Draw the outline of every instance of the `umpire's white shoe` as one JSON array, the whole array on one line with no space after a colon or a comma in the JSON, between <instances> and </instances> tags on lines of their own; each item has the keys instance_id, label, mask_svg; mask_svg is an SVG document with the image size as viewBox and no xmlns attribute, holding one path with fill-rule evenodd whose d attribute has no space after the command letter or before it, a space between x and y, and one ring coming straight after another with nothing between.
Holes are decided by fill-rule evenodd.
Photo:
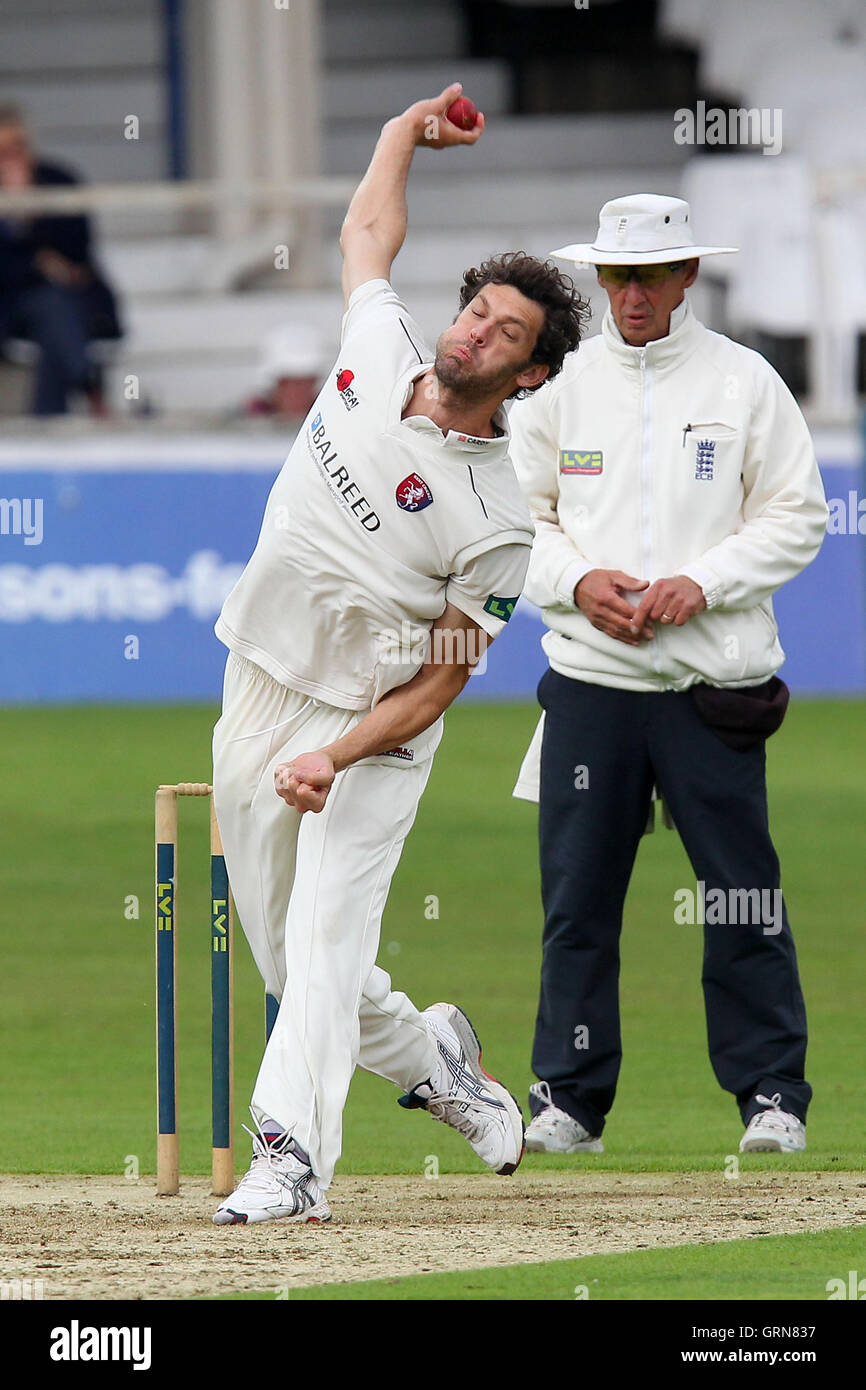
<instances>
[{"instance_id":1,"label":"umpire's white shoe","mask_svg":"<svg viewBox=\"0 0 866 1390\"><path fill-rule=\"evenodd\" d=\"M212 1219L217 1225L244 1224L275 1219L293 1222L323 1222L331 1220L331 1212L323 1193L319 1188L306 1155L287 1133L270 1142L263 1134L248 1130L252 1137L253 1155L251 1166L234 1191L221 1203Z\"/></svg>"},{"instance_id":2,"label":"umpire's white shoe","mask_svg":"<svg viewBox=\"0 0 866 1390\"><path fill-rule=\"evenodd\" d=\"M738 1147L741 1153L772 1152L799 1152L806 1149L805 1127L798 1117L781 1109L781 1095L777 1092L771 1099L759 1094L754 1099L765 1108L753 1116Z\"/></svg>"},{"instance_id":3,"label":"umpire's white shoe","mask_svg":"<svg viewBox=\"0 0 866 1390\"><path fill-rule=\"evenodd\" d=\"M548 1082L541 1081L530 1086L530 1097L535 1097L543 1102L543 1107L532 1119L526 1131L526 1147L529 1152L544 1153L563 1153L568 1154L581 1152L602 1153L604 1149L601 1139L593 1136L577 1120L553 1104Z\"/></svg>"},{"instance_id":4,"label":"umpire's white shoe","mask_svg":"<svg viewBox=\"0 0 866 1390\"><path fill-rule=\"evenodd\" d=\"M513 1173L520 1163L524 1152L524 1125L521 1110L513 1096L481 1066L481 1046L469 1019L457 1006L439 1002L425 1010L422 1016L435 1041L438 1053L437 1066L429 1081L420 1084L398 1100L405 1108L425 1108L434 1119L444 1122L462 1134L487 1166L504 1176Z\"/></svg>"}]
</instances>

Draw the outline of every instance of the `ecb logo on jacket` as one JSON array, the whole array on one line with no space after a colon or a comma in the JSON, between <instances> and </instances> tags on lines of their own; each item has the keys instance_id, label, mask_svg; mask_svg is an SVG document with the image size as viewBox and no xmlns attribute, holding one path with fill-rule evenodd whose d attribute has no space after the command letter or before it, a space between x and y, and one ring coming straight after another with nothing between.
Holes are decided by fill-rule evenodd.
<instances>
[{"instance_id":1,"label":"ecb logo on jacket","mask_svg":"<svg viewBox=\"0 0 866 1390\"><path fill-rule=\"evenodd\" d=\"M572 474L595 475L601 474L603 470L603 451L588 451L568 450L562 449L559 453L559 468L560 474Z\"/></svg>"}]
</instances>

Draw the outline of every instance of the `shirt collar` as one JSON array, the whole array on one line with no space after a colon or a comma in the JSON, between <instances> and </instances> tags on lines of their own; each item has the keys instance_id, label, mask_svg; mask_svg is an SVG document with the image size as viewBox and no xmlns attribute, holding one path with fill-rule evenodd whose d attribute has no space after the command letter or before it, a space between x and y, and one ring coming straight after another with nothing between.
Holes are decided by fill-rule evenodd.
<instances>
[{"instance_id":1,"label":"shirt collar","mask_svg":"<svg viewBox=\"0 0 866 1390\"><path fill-rule=\"evenodd\" d=\"M402 412L410 397L416 380L433 366L430 362L419 365L413 365L397 382L392 400L398 425L424 435L433 436L447 448L492 458L507 453L510 443L510 432L506 410L502 405L493 416L493 424L502 432L494 438L477 437L462 431L449 430L443 435L441 428L427 415L417 415L402 419Z\"/></svg>"},{"instance_id":2,"label":"shirt collar","mask_svg":"<svg viewBox=\"0 0 866 1390\"><path fill-rule=\"evenodd\" d=\"M626 343L615 322L610 307L606 311L602 325L602 333L608 347L620 361L629 366L639 367L642 361L653 367L661 367L680 358L686 348L686 344L697 324L686 298L672 311L668 336L650 342L644 347L637 347Z\"/></svg>"}]
</instances>

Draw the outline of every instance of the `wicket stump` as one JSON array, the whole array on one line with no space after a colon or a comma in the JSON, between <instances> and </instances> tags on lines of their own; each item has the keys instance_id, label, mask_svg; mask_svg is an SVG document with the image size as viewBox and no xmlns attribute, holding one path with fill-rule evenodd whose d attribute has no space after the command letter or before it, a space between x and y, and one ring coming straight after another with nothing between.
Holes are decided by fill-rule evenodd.
<instances>
[{"instance_id":1,"label":"wicket stump","mask_svg":"<svg viewBox=\"0 0 866 1390\"><path fill-rule=\"evenodd\" d=\"M176 1001L178 845L177 796L194 796L210 798L211 919L212 1193L225 1197L234 1189L233 1128L233 913L225 860L209 784L182 783L160 786L155 796L156 874L157 1113L157 1195L176 1195L179 1189L179 1147L177 1123L177 1006Z\"/></svg>"}]
</instances>

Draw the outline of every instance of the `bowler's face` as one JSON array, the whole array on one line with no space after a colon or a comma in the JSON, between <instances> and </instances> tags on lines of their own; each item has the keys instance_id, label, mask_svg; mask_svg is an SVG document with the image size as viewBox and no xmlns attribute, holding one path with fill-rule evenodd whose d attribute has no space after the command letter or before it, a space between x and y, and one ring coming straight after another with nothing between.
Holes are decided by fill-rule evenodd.
<instances>
[{"instance_id":1,"label":"bowler's face","mask_svg":"<svg viewBox=\"0 0 866 1390\"><path fill-rule=\"evenodd\" d=\"M486 284L460 313L451 328L445 331L438 340L435 369L441 384L457 390L468 389L496 392L528 368L540 332L544 325L544 309L510 285ZM535 368L543 380L548 370Z\"/></svg>"},{"instance_id":2,"label":"bowler's face","mask_svg":"<svg viewBox=\"0 0 866 1390\"><path fill-rule=\"evenodd\" d=\"M621 287L603 280L603 266L598 273L599 283L607 293L615 323L626 343L639 347L669 335L671 312L682 302L685 289L695 282L698 271L698 260L693 258L682 268L671 273L661 285L654 287L643 285L634 277L630 278L625 286Z\"/></svg>"}]
</instances>

